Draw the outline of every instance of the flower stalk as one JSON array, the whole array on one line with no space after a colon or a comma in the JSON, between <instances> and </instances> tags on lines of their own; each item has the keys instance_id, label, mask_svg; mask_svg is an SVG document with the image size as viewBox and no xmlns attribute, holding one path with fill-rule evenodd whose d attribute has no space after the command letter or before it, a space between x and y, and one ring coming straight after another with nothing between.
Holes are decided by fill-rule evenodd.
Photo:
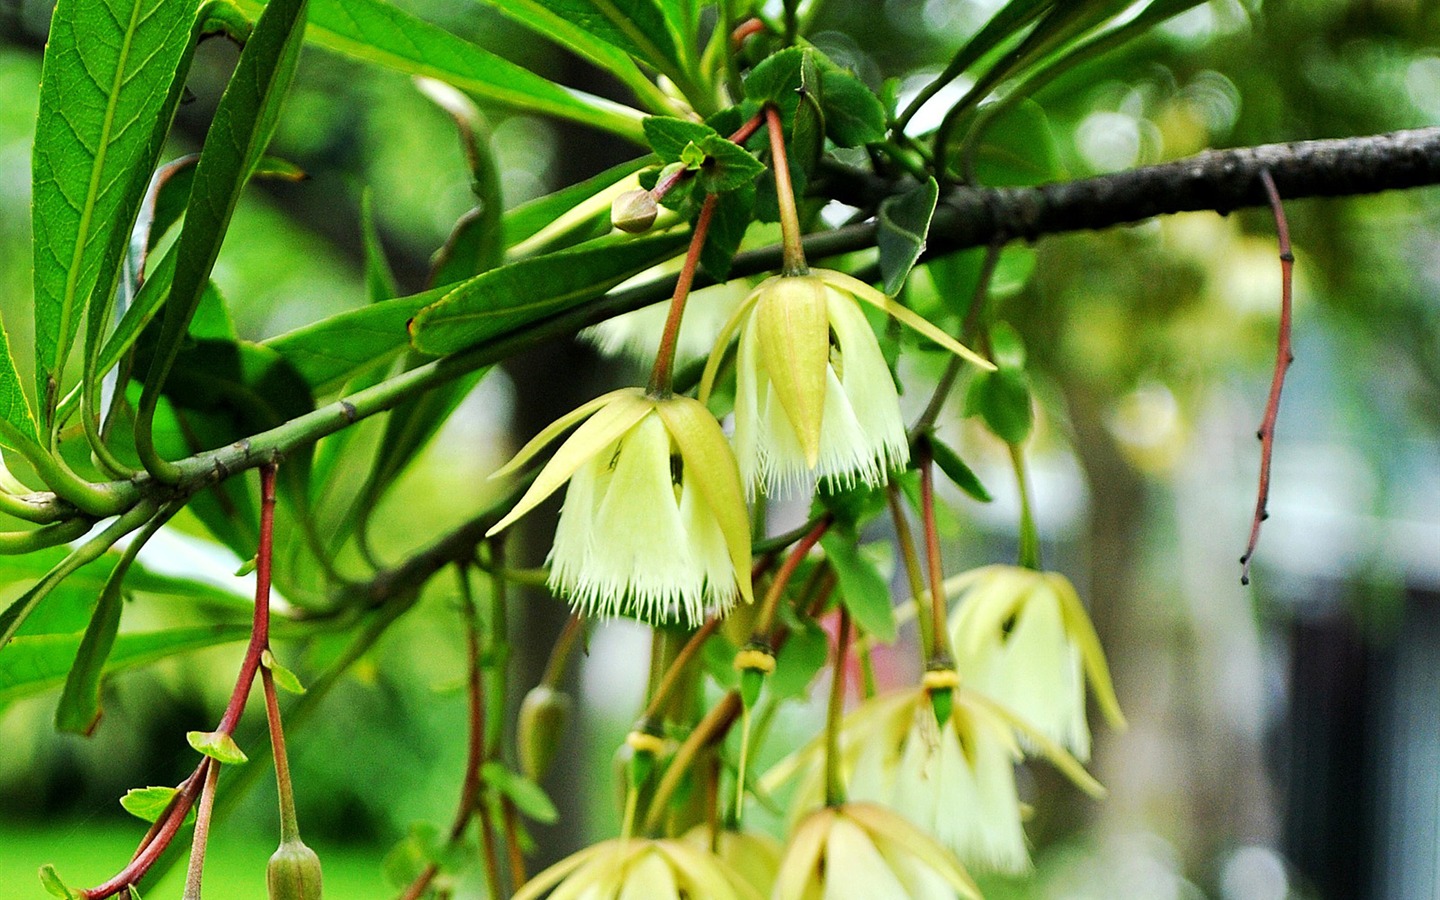
<instances>
[{"instance_id":1,"label":"flower stalk","mask_svg":"<svg viewBox=\"0 0 1440 900\"><path fill-rule=\"evenodd\" d=\"M718 194L707 194L695 223L689 247L679 277L648 385L648 394L658 398L668 398L672 393L675 353L682 317L716 205Z\"/></svg>"},{"instance_id":2,"label":"flower stalk","mask_svg":"<svg viewBox=\"0 0 1440 900\"><path fill-rule=\"evenodd\" d=\"M802 243L802 233L788 163L781 119L778 109L772 105L766 107L765 113L772 155L772 163L781 225L783 256L782 274L791 276L804 275L809 271Z\"/></svg>"}]
</instances>

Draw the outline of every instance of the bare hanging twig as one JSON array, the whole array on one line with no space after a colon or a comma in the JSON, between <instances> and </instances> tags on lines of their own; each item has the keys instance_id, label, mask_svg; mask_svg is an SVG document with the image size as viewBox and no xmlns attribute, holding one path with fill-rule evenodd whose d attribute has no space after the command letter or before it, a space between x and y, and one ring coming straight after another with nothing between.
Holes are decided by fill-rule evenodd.
<instances>
[{"instance_id":1,"label":"bare hanging twig","mask_svg":"<svg viewBox=\"0 0 1440 900\"><path fill-rule=\"evenodd\" d=\"M1258 539L1262 522L1269 516L1267 510L1275 427L1285 376L1294 358L1292 350L1292 291L1294 258L1289 238L1288 225L1274 180L1267 169L1260 169L1259 176L1265 189L1276 223L1282 279L1281 308L1275 367L1263 420L1256 436L1261 442L1261 460L1257 501L1245 554L1240 559L1242 567L1241 584L1249 585L1250 565Z\"/></svg>"}]
</instances>

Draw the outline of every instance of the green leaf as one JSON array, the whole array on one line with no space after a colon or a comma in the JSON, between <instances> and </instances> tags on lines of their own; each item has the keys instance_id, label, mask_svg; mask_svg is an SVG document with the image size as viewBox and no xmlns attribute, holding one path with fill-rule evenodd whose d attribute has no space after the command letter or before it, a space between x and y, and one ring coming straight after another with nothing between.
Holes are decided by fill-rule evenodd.
<instances>
[{"instance_id":1,"label":"green leaf","mask_svg":"<svg viewBox=\"0 0 1440 900\"><path fill-rule=\"evenodd\" d=\"M847 534L842 530L833 528L821 538L820 543L837 576L841 599L859 627L869 635L884 642L894 641L897 632L888 584L874 563L859 551L854 533Z\"/></svg>"},{"instance_id":2,"label":"green leaf","mask_svg":"<svg viewBox=\"0 0 1440 900\"><path fill-rule=\"evenodd\" d=\"M756 189L753 183L718 195L705 243L701 248L700 267L717 282L725 282L728 278L733 260L743 241L753 217L756 197Z\"/></svg>"},{"instance_id":3,"label":"green leaf","mask_svg":"<svg viewBox=\"0 0 1440 900\"><path fill-rule=\"evenodd\" d=\"M774 103L787 126L792 121L800 101L800 92L803 80L802 71L806 57L812 50L791 46L768 57L753 68L744 81L745 97L760 104Z\"/></svg>"},{"instance_id":4,"label":"green leaf","mask_svg":"<svg viewBox=\"0 0 1440 900\"><path fill-rule=\"evenodd\" d=\"M685 149L688 145L699 143L710 137L720 137L719 133L707 125L680 118L661 116L652 116L644 119L642 125L646 141L663 163L679 162Z\"/></svg>"},{"instance_id":5,"label":"green leaf","mask_svg":"<svg viewBox=\"0 0 1440 900\"><path fill-rule=\"evenodd\" d=\"M129 790L119 801L124 810L143 821L154 824L165 812L179 791L175 788L166 786L152 786ZM194 807L186 815L185 825L192 822L196 814Z\"/></svg>"},{"instance_id":6,"label":"green leaf","mask_svg":"<svg viewBox=\"0 0 1440 900\"><path fill-rule=\"evenodd\" d=\"M484 0L503 14L530 29L538 35L572 52L614 75L653 105L663 108L668 106L667 98L640 70L628 53L611 44L599 39L582 25L552 11L540 0Z\"/></svg>"},{"instance_id":7,"label":"green leaf","mask_svg":"<svg viewBox=\"0 0 1440 900\"><path fill-rule=\"evenodd\" d=\"M966 412L971 415L979 414L992 432L1009 444L1020 444L1027 438L1033 425L1033 413L1028 382L1023 370L1001 368L995 372L979 372L970 383L966 398Z\"/></svg>"},{"instance_id":8,"label":"green leaf","mask_svg":"<svg viewBox=\"0 0 1440 900\"><path fill-rule=\"evenodd\" d=\"M241 192L268 144L297 63L307 0L272 0L258 19L218 105L194 174L194 183L176 249L175 269L166 303L158 351L146 378L146 396L158 393L180 348L194 314L210 282L210 275Z\"/></svg>"},{"instance_id":9,"label":"green leaf","mask_svg":"<svg viewBox=\"0 0 1440 900\"><path fill-rule=\"evenodd\" d=\"M800 626L792 629L788 637L776 655L776 669L768 678L766 687L777 700L807 697L810 683L825 664L829 654L829 641L826 632L812 622L807 621Z\"/></svg>"},{"instance_id":10,"label":"green leaf","mask_svg":"<svg viewBox=\"0 0 1440 900\"><path fill-rule=\"evenodd\" d=\"M686 234L665 234L636 238L623 235L605 237L568 249L502 266L455 287L441 299L421 310L410 323L411 342L420 351L440 355L462 350L480 342L523 327L597 297L610 288L671 256L686 241Z\"/></svg>"},{"instance_id":11,"label":"green leaf","mask_svg":"<svg viewBox=\"0 0 1440 900\"><path fill-rule=\"evenodd\" d=\"M0 654L0 707L21 699L55 689L62 685L78 651L82 638L78 632L66 634L19 635ZM245 640L249 634L249 625L227 624L119 634L115 641L104 672L109 675L220 644Z\"/></svg>"},{"instance_id":12,"label":"green leaf","mask_svg":"<svg viewBox=\"0 0 1440 900\"><path fill-rule=\"evenodd\" d=\"M240 749L231 735L218 731L211 732L191 731L186 734L188 743L197 751L223 764L238 765L248 761L248 757Z\"/></svg>"},{"instance_id":13,"label":"green leaf","mask_svg":"<svg viewBox=\"0 0 1440 900\"><path fill-rule=\"evenodd\" d=\"M673 73L682 68L675 42L662 12L654 0L539 0L546 8L592 35L663 71Z\"/></svg>"},{"instance_id":14,"label":"green leaf","mask_svg":"<svg viewBox=\"0 0 1440 900\"><path fill-rule=\"evenodd\" d=\"M993 499L973 471L952 448L936 439L933 434L928 439L934 461L952 482L969 496L978 501L988 503Z\"/></svg>"},{"instance_id":15,"label":"green leaf","mask_svg":"<svg viewBox=\"0 0 1440 900\"><path fill-rule=\"evenodd\" d=\"M66 900L81 900L81 895L67 887L59 877L53 865L47 864L40 867L39 876L42 886L51 896Z\"/></svg>"},{"instance_id":16,"label":"green leaf","mask_svg":"<svg viewBox=\"0 0 1440 900\"><path fill-rule=\"evenodd\" d=\"M1064 171L1061 165L1055 136L1041 107L1032 101L1027 100L1010 108L997 119L988 120L984 140L975 153L974 170L977 182L989 186L1029 186L1057 180L1063 177Z\"/></svg>"},{"instance_id":17,"label":"green leaf","mask_svg":"<svg viewBox=\"0 0 1440 900\"><path fill-rule=\"evenodd\" d=\"M361 226L365 281L367 298L372 303L394 298L399 292L394 274L386 258L375 223L372 193L367 189L362 193L361 206Z\"/></svg>"},{"instance_id":18,"label":"green leaf","mask_svg":"<svg viewBox=\"0 0 1440 900\"><path fill-rule=\"evenodd\" d=\"M471 175L471 187L478 205L462 219L443 250L431 277L431 284L446 284L472 277L501 264L504 258L503 200L500 177L487 122L469 98L449 85L432 79L416 78L417 88L448 113L456 125Z\"/></svg>"},{"instance_id":19,"label":"green leaf","mask_svg":"<svg viewBox=\"0 0 1440 900\"><path fill-rule=\"evenodd\" d=\"M938 198L938 186L934 178L927 178L926 182L901 195L889 197L880 204L878 215L877 244L879 251L879 261L886 294L893 296L899 293L911 270L925 248L928 231Z\"/></svg>"},{"instance_id":20,"label":"green leaf","mask_svg":"<svg viewBox=\"0 0 1440 900\"><path fill-rule=\"evenodd\" d=\"M408 322L421 310L440 300L455 289L457 285L448 285L417 294L373 304L339 314L268 339L263 344L284 358L318 396L328 393L360 374L393 359L409 346Z\"/></svg>"},{"instance_id":21,"label":"green leaf","mask_svg":"<svg viewBox=\"0 0 1440 900\"><path fill-rule=\"evenodd\" d=\"M261 663L270 671L277 686L290 693L299 695L305 693L306 689L296 675L277 660L269 649L262 651Z\"/></svg>"},{"instance_id":22,"label":"green leaf","mask_svg":"<svg viewBox=\"0 0 1440 900\"><path fill-rule=\"evenodd\" d=\"M121 587L127 566L125 561L134 557L127 553L106 583L90 621L82 637L64 686L56 712L55 724L58 731L89 735L98 723L101 715L100 692L101 677L117 636L121 618L123 598Z\"/></svg>"},{"instance_id":23,"label":"green leaf","mask_svg":"<svg viewBox=\"0 0 1440 900\"><path fill-rule=\"evenodd\" d=\"M612 167L589 179L520 205L506 213L504 217L505 243L512 247L535 236L590 199L599 196L601 201L572 224L574 228L602 219L608 231L610 203L614 196L632 185L626 183L629 176L655 161L653 157L642 157Z\"/></svg>"},{"instance_id":24,"label":"green leaf","mask_svg":"<svg viewBox=\"0 0 1440 900\"><path fill-rule=\"evenodd\" d=\"M641 112L592 95L560 86L382 0L312 0L306 39L324 48L411 75L422 75L439 79L481 99L510 108L555 116L592 126L639 142ZM236 0L242 9L252 13L262 8L260 0Z\"/></svg>"},{"instance_id":25,"label":"green leaf","mask_svg":"<svg viewBox=\"0 0 1440 900\"><path fill-rule=\"evenodd\" d=\"M524 816L544 824L552 824L558 820L559 814L549 797L537 783L497 761L490 761L481 768L482 782L511 800Z\"/></svg>"},{"instance_id":26,"label":"green leaf","mask_svg":"<svg viewBox=\"0 0 1440 900\"><path fill-rule=\"evenodd\" d=\"M35 422L11 354L9 340L2 323L0 323L0 415L16 429L22 437L38 443ZM9 446L13 443L0 434L0 445Z\"/></svg>"},{"instance_id":27,"label":"green leaf","mask_svg":"<svg viewBox=\"0 0 1440 900\"><path fill-rule=\"evenodd\" d=\"M56 6L43 63L39 114L33 153L34 304L37 387L42 421L48 423L58 400L66 362L88 308L98 320L112 298L129 234L180 92L173 86L183 82L195 18L194 5L163 0L62 0Z\"/></svg>"},{"instance_id":28,"label":"green leaf","mask_svg":"<svg viewBox=\"0 0 1440 900\"><path fill-rule=\"evenodd\" d=\"M700 188L709 193L723 193L751 186L759 175L765 171L765 166L741 146L717 134L700 142L699 146L706 158L701 167L698 177Z\"/></svg>"},{"instance_id":29,"label":"green leaf","mask_svg":"<svg viewBox=\"0 0 1440 900\"><path fill-rule=\"evenodd\" d=\"M821 66L821 75L826 135L839 147L857 147L884 140L886 131L886 111L878 97L857 77L837 67Z\"/></svg>"}]
</instances>

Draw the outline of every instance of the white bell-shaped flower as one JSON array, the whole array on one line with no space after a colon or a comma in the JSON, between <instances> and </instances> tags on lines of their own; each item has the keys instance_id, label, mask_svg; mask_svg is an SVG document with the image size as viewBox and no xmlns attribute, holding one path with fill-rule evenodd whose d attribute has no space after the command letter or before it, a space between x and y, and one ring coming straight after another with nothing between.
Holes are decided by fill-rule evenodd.
<instances>
[{"instance_id":1,"label":"white bell-shaped flower","mask_svg":"<svg viewBox=\"0 0 1440 900\"><path fill-rule=\"evenodd\" d=\"M993 366L905 307L865 283L843 273L813 268L808 274L772 276L751 292L722 330L701 382L700 397L708 397L730 337L739 328L735 410L735 447L743 481L751 492L759 484L768 495L808 489L820 479L835 487L885 484L890 473L908 462L908 445L895 385L874 333L859 306L861 301L875 306L943 347L990 370Z\"/></svg>"},{"instance_id":2,"label":"white bell-shaped flower","mask_svg":"<svg viewBox=\"0 0 1440 900\"><path fill-rule=\"evenodd\" d=\"M549 586L583 614L601 617L629 615L653 624L679 622L694 627L708 614L725 614L739 595L751 601L749 524L738 470L721 428L703 405L685 396L653 397L638 389L627 389L600 397L558 420L525 446L496 476L512 473L572 425L584 421L556 452L515 507L487 533L495 534L535 507L567 481L569 485L550 555Z\"/></svg>"}]
</instances>

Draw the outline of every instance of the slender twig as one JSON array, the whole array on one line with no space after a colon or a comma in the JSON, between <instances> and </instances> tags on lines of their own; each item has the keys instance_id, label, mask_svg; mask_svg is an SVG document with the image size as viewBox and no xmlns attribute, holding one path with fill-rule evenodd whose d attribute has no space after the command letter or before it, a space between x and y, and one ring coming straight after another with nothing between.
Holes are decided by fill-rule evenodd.
<instances>
[{"instance_id":1,"label":"slender twig","mask_svg":"<svg viewBox=\"0 0 1440 900\"><path fill-rule=\"evenodd\" d=\"M1287 371L1294 358L1292 348L1292 291L1294 256L1291 248L1288 225L1279 193L1270 172L1262 168L1259 175L1268 196L1277 231L1282 280L1281 307L1276 360L1264 416L1256 437L1261 441L1261 459L1257 500L1246 550L1240 561L1242 566L1241 584L1248 585L1251 561L1257 544L1262 523L1268 516L1268 500L1275 429L1282 389Z\"/></svg>"},{"instance_id":2,"label":"slender twig","mask_svg":"<svg viewBox=\"0 0 1440 900\"><path fill-rule=\"evenodd\" d=\"M825 754L825 793L827 806L836 806L845 803L845 787L843 781L839 739L845 686L845 666L848 655L850 632L850 618L848 608L842 605L836 639L836 651L832 672L832 684L827 708Z\"/></svg>"},{"instance_id":3,"label":"slender twig","mask_svg":"<svg viewBox=\"0 0 1440 900\"><path fill-rule=\"evenodd\" d=\"M897 541L912 596L918 605L924 603L927 594L916 544L901 502L898 484L892 480L887 489L887 500L896 532ZM930 617L919 615L916 620L920 638L918 642L923 664L928 664L928 659L923 658L935 642L929 634Z\"/></svg>"},{"instance_id":4,"label":"slender twig","mask_svg":"<svg viewBox=\"0 0 1440 900\"><path fill-rule=\"evenodd\" d=\"M204 862L213 810L220 765L217 761L207 758L203 765L205 773L196 820L182 900L201 900L201 891Z\"/></svg>"},{"instance_id":5,"label":"slender twig","mask_svg":"<svg viewBox=\"0 0 1440 900\"><path fill-rule=\"evenodd\" d=\"M917 464L920 474L920 493L924 534L930 581L930 595L931 640L927 668L947 668L952 664L946 642L947 634L943 566L935 508L934 466L929 440L920 442Z\"/></svg>"},{"instance_id":6,"label":"slender twig","mask_svg":"<svg viewBox=\"0 0 1440 900\"><path fill-rule=\"evenodd\" d=\"M715 631L721 623L721 618L711 616L690 637L666 667L661 679L652 694L649 702L641 718L642 723L656 720L662 713L685 673L707 640Z\"/></svg>"},{"instance_id":7,"label":"slender twig","mask_svg":"<svg viewBox=\"0 0 1440 900\"><path fill-rule=\"evenodd\" d=\"M650 832L658 828L664 817L669 800L702 749L722 741L739 715L743 706L738 690L730 690L709 711L675 752L651 799L644 825L645 831Z\"/></svg>"},{"instance_id":8,"label":"slender twig","mask_svg":"<svg viewBox=\"0 0 1440 900\"><path fill-rule=\"evenodd\" d=\"M690 244L681 270L651 374L648 389L651 396L666 397L670 396L673 379L675 355L683 314L719 195L711 193L706 195L693 229Z\"/></svg>"},{"instance_id":9,"label":"slender twig","mask_svg":"<svg viewBox=\"0 0 1440 900\"><path fill-rule=\"evenodd\" d=\"M268 465L261 469L261 529L257 553L255 606L250 639L232 695L215 733L233 737L269 639L269 604L273 543L276 466ZM176 835L209 776L209 769L213 761L206 756L195 771L180 787L168 807L142 840L141 848L123 870L100 886L79 892L83 900L101 900L127 890L145 876Z\"/></svg>"},{"instance_id":10,"label":"slender twig","mask_svg":"<svg viewBox=\"0 0 1440 900\"><path fill-rule=\"evenodd\" d=\"M775 576L763 600L754 633L757 640L766 640L771 628L781 595L800 563L829 528L834 520L827 514L822 516L810 530L795 546Z\"/></svg>"}]
</instances>

